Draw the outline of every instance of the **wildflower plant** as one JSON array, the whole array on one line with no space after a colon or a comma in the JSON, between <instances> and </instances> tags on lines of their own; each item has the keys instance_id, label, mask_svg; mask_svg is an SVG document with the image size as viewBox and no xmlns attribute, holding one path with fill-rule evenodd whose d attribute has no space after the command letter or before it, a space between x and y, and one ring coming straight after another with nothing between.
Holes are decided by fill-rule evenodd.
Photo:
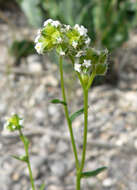
<instances>
[{"instance_id":1,"label":"wildflower plant","mask_svg":"<svg viewBox=\"0 0 137 190\"><path fill-rule=\"evenodd\" d=\"M84 169L86 158L87 137L88 129L88 93L94 79L98 75L105 75L108 66L107 61L108 53L107 49L100 51L90 46L91 40L88 35L88 30L83 26L77 24L73 27L63 24L58 21L55 21L51 19L47 19L44 23L43 27L39 30L35 39L35 48L39 54L44 54L55 50L58 55L59 59L59 65L60 77L62 96L62 100L57 99L53 99L51 102L55 104L62 104L64 108L65 115L67 122L75 160L76 172L76 190L81 190L81 178L87 178L92 177L97 175L101 172L107 168L105 167L98 168L93 171L84 171ZM66 97L64 82L63 71L63 60L65 58L71 62L73 66L75 72L80 82L81 86L83 90L83 100L84 104L83 108L77 111L71 115L69 115L68 105ZM28 151L29 142L26 137L22 134L22 128L21 119L18 115L14 115L6 122L6 128L11 131L18 130L20 135L21 140L23 141L26 154L24 158L16 157L16 158L27 163L29 170L30 174L30 178L32 186L32 190L35 190L33 177L32 176L32 172L30 166ZM73 120L81 114L84 114L84 121L83 148L82 152L81 159L79 157L75 140L72 127L73 123ZM44 186L41 187L44 189Z\"/></svg>"},{"instance_id":2,"label":"wildflower plant","mask_svg":"<svg viewBox=\"0 0 137 190\"><path fill-rule=\"evenodd\" d=\"M54 99L51 103L60 103L64 106L65 116L67 121L75 159L76 169L76 190L80 190L80 183L82 178L87 177L91 177L96 175L107 168L105 167L99 168L94 171L83 172L84 168L86 156L87 137L88 127L88 93L91 86L96 75L105 75L108 66L107 61L108 51L106 50L100 51L90 47L90 43L91 41L87 33L88 31L84 26L76 24L74 27L60 23L59 21L55 21L51 19L49 19L43 23L44 25L41 30L40 29L34 43L36 43L35 47L38 53L42 54L52 51L50 50L55 50L59 56L59 65L61 85L62 92L62 96L63 100ZM63 68L62 64L63 58L67 58L71 61L73 65L74 71L77 75L83 90L84 102L84 108L76 112L70 116L69 114L67 101L65 91L63 73ZM83 144L83 148L82 157L79 161L78 153L75 141L72 127L72 123L73 119L82 113L84 113L84 127Z\"/></svg>"},{"instance_id":3,"label":"wildflower plant","mask_svg":"<svg viewBox=\"0 0 137 190\"><path fill-rule=\"evenodd\" d=\"M12 157L16 159L26 163L29 171L30 180L32 188L32 190L36 190L34 182L34 180L32 172L30 160L29 155L29 145L30 143L27 137L25 137L22 131L23 125L23 118L22 118L16 114L14 113L10 116L12 117L7 118L7 120L4 126L4 130L6 131L7 130L10 132L18 131L19 132L19 136L21 140L23 143L25 151L25 155L19 156L13 155ZM39 190L44 190L45 185L43 184L42 184Z\"/></svg>"}]
</instances>

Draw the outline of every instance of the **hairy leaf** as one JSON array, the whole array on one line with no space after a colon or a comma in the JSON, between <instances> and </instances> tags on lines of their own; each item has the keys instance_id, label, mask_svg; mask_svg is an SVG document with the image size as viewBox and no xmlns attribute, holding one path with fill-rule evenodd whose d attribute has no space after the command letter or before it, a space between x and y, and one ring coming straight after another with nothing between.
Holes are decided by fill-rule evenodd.
<instances>
[{"instance_id":1,"label":"hairy leaf","mask_svg":"<svg viewBox=\"0 0 137 190\"><path fill-rule=\"evenodd\" d=\"M12 155L12 157L20 161L27 162L28 162L28 157L26 155L22 156L20 156Z\"/></svg>"},{"instance_id":2,"label":"hairy leaf","mask_svg":"<svg viewBox=\"0 0 137 190\"><path fill-rule=\"evenodd\" d=\"M74 122L72 121L76 119L74 118L76 118L82 114L84 113L84 108L81 108L81 109L72 114L70 117L71 122Z\"/></svg>"},{"instance_id":3,"label":"hairy leaf","mask_svg":"<svg viewBox=\"0 0 137 190\"><path fill-rule=\"evenodd\" d=\"M67 104L67 103L61 100L57 99L53 99L52 101L51 99L51 103L58 104L62 104L66 106Z\"/></svg>"},{"instance_id":4,"label":"hairy leaf","mask_svg":"<svg viewBox=\"0 0 137 190\"><path fill-rule=\"evenodd\" d=\"M100 168L99 168L95 170L87 172L83 172L81 175L81 178L85 178L94 177L101 173L102 172L108 168L106 167L102 167Z\"/></svg>"}]
</instances>

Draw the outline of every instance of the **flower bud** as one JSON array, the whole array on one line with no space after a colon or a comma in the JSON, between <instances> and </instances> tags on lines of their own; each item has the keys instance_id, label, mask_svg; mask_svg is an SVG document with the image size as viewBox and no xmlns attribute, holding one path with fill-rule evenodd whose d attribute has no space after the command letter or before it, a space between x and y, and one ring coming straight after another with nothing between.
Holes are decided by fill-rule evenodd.
<instances>
[{"instance_id":1,"label":"flower bud","mask_svg":"<svg viewBox=\"0 0 137 190\"><path fill-rule=\"evenodd\" d=\"M21 118L16 114L12 114L12 116L11 117L7 119L6 123L4 125L4 129L6 129L12 132L13 131L15 131L21 129L23 126L23 119Z\"/></svg>"}]
</instances>

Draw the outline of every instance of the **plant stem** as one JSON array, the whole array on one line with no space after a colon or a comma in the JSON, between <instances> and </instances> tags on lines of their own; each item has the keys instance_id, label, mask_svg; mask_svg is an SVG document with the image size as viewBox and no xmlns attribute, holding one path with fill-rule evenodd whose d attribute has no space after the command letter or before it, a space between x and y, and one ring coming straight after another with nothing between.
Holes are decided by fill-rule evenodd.
<instances>
[{"instance_id":1,"label":"plant stem","mask_svg":"<svg viewBox=\"0 0 137 190\"><path fill-rule=\"evenodd\" d=\"M89 82L87 86L82 85L84 97L84 129L83 144L82 158L81 161L80 168L77 174L76 190L80 190L81 174L83 171L85 163L86 155L87 140L88 124L88 91L90 87L91 86L95 76L95 73L92 73L91 78L90 76Z\"/></svg>"},{"instance_id":2,"label":"plant stem","mask_svg":"<svg viewBox=\"0 0 137 190\"><path fill-rule=\"evenodd\" d=\"M27 164L29 172L30 182L31 182L32 190L35 190L34 179L33 180L32 169L31 168L29 156L28 147L26 146L24 136L21 130L22 129L19 130L20 138L22 141L24 145L25 152L27 159Z\"/></svg>"},{"instance_id":3,"label":"plant stem","mask_svg":"<svg viewBox=\"0 0 137 190\"><path fill-rule=\"evenodd\" d=\"M81 186L80 182L81 182L79 174L77 174L76 179L76 190L80 190L80 186Z\"/></svg>"},{"instance_id":4,"label":"plant stem","mask_svg":"<svg viewBox=\"0 0 137 190\"><path fill-rule=\"evenodd\" d=\"M83 145L83 149L81 162L80 173L82 172L84 167L86 154L87 139L88 125L88 90L87 89L83 89L84 95L84 130Z\"/></svg>"},{"instance_id":5,"label":"plant stem","mask_svg":"<svg viewBox=\"0 0 137 190\"><path fill-rule=\"evenodd\" d=\"M78 157L77 150L74 137L73 133L71 119L70 121L68 109L67 105L64 105L65 116L67 121L70 134L72 145L73 150L75 158L75 162L77 170L79 169L79 162ZM64 85L63 72L62 57L61 55L59 59L59 63L60 77L61 83L62 97L64 102L66 102L65 88Z\"/></svg>"}]
</instances>

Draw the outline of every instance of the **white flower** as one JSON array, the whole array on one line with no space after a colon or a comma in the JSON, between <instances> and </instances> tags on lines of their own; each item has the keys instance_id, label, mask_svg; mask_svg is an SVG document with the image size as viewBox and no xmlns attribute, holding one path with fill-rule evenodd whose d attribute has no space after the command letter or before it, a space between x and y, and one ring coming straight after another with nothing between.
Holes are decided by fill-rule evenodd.
<instances>
[{"instance_id":1,"label":"white flower","mask_svg":"<svg viewBox=\"0 0 137 190\"><path fill-rule=\"evenodd\" d=\"M78 42L74 41L73 40L72 45L75 49L76 48L78 44Z\"/></svg>"},{"instance_id":2,"label":"white flower","mask_svg":"<svg viewBox=\"0 0 137 190\"><path fill-rule=\"evenodd\" d=\"M74 70L78 72L81 72L81 64L79 64L79 60L77 58L74 64Z\"/></svg>"},{"instance_id":3,"label":"white flower","mask_svg":"<svg viewBox=\"0 0 137 190\"><path fill-rule=\"evenodd\" d=\"M81 37L82 36L86 36L87 34L87 29L83 26L81 25L80 27L77 23L74 27L74 29L78 30L78 31Z\"/></svg>"},{"instance_id":4,"label":"white flower","mask_svg":"<svg viewBox=\"0 0 137 190\"><path fill-rule=\"evenodd\" d=\"M44 53L43 52L43 44L40 42L41 43L37 43L35 46L36 51L40 54Z\"/></svg>"},{"instance_id":5,"label":"white flower","mask_svg":"<svg viewBox=\"0 0 137 190\"><path fill-rule=\"evenodd\" d=\"M85 44L89 45L91 40L89 37L88 37L85 42Z\"/></svg>"},{"instance_id":6,"label":"white flower","mask_svg":"<svg viewBox=\"0 0 137 190\"><path fill-rule=\"evenodd\" d=\"M35 43L37 43L39 40L41 36L42 35L38 34L35 39Z\"/></svg>"},{"instance_id":7,"label":"white flower","mask_svg":"<svg viewBox=\"0 0 137 190\"><path fill-rule=\"evenodd\" d=\"M41 29L38 29L37 34L38 35L42 34L41 33Z\"/></svg>"},{"instance_id":8,"label":"white flower","mask_svg":"<svg viewBox=\"0 0 137 190\"><path fill-rule=\"evenodd\" d=\"M85 52L83 51L79 51L76 55L76 57L82 57L80 56L85 55Z\"/></svg>"},{"instance_id":9,"label":"white flower","mask_svg":"<svg viewBox=\"0 0 137 190\"><path fill-rule=\"evenodd\" d=\"M64 51L60 51L60 53L59 54L63 56L65 55L65 52Z\"/></svg>"},{"instance_id":10,"label":"white flower","mask_svg":"<svg viewBox=\"0 0 137 190\"><path fill-rule=\"evenodd\" d=\"M74 66L74 70L78 72L81 72L81 64L77 64L77 62Z\"/></svg>"},{"instance_id":11,"label":"white flower","mask_svg":"<svg viewBox=\"0 0 137 190\"><path fill-rule=\"evenodd\" d=\"M91 60L85 60L84 58L84 62L85 63L81 64L87 68L91 66Z\"/></svg>"},{"instance_id":12,"label":"white flower","mask_svg":"<svg viewBox=\"0 0 137 190\"><path fill-rule=\"evenodd\" d=\"M46 26L50 23L54 22L53 21L52 19L49 19L45 21L43 25Z\"/></svg>"},{"instance_id":13,"label":"white flower","mask_svg":"<svg viewBox=\"0 0 137 190\"><path fill-rule=\"evenodd\" d=\"M69 25L65 25L65 27L67 31L71 29L71 26Z\"/></svg>"},{"instance_id":14,"label":"white flower","mask_svg":"<svg viewBox=\"0 0 137 190\"><path fill-rule=\"evenodd\" d=\"M23 121L25 120L21 119L19 121L19 125L23 125Z\"/></svg>"},{"instance_id":15,"label":"white flower","mask_svg":"<svg viewBox=\"0 0 137 190\"><path fill-rule=\"evenodd\" d=\"M57 43L61 43L62 42L62 38L60 37L57 38Z\"/></svg>"},{"instance_id":16,"label":"white flower","mask_svg":"<svg viewBox=\"0 0 137 190\"><path fill-rule=\"evenodd\" d=\"M60 22L58 21L53 21L52 20L51 25L57 28L60 24Z\"/></svg>"},{"instance_id":17,"label":"white flower","mask_svg":"<svg viewBox=\"0 0 137 190\"><path fill-rule=\"evenodd\" d=\"M63 33L67 31L66 30L65 28L61 28L61 32Z\"/></svg>"},{"instance_id":18,"label":"white flower","mask_svg":"<svg viewBox=\"0 0 137 190\"><path fill-rule=\"evenodd\" d=\"M14 125L11 127L14 129L16 129L16 126Z\"/></svg>"}]
</instances>

